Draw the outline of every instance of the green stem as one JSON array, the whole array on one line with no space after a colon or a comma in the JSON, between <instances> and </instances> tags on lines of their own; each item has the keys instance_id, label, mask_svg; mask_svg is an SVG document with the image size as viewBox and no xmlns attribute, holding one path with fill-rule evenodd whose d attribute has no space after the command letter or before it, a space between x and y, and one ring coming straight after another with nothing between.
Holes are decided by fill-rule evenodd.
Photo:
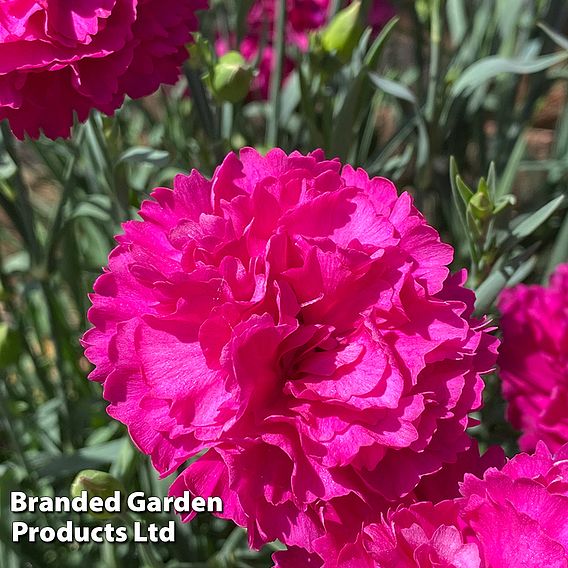
<instances>
[{"instance_id":1,"label":"green stem","mask_svg":"<svg viewBox=\"0 0 568 568\"><path fill-rule=\"evenodd\" d=\"M436 105L437 86L440 62L441 31L441 0L433 0L431 12L431 24L430 41L431 51L430 55L429 76L427 96L425 108L425 114L429 122L433 122L434 118Z\"/></svg>"},{"instance_id":2,"label":"green stem","mask_svg":"<svg viewBox=\"0 0 568 568\"><path fill-rule=\"evenodd\" d=\"M214 118L208 101L206 92L198 72L187 64L184 69L185 73L199 120L206 135L210 141L217 141L215 123Z\"/></svg>"},{"instance_id":3,"label":"green stem","mask_svg":"<svg viewBox=\"0 0 568 568\"><path fill-rule=\"evenodd\" d=\"M267 125L266 144L269 148L278 146L279 132L279 126L281 110L281 88L285 50L286 3L286 0L278 0L277 14L276 21L277 22L275 44L275 62L270 79L270 112Z\"/></svg>"}]
</instances>

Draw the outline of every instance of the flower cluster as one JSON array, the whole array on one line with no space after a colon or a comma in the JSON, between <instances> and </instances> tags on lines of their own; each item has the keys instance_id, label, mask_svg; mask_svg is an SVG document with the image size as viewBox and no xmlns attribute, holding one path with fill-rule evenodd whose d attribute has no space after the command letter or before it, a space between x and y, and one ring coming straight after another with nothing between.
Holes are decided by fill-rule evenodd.
<instances>
[{"instance_id":1,"label":"flower cluster","mask_svg":"<svg viewBox=\"0 0 568 568\"><path fill-rule=\"evenodd\" d=\"M186 45L191 39L190 33L197 29L196 11L207 7L207 0L162 0L85 0L78 2L49 2L37 0L14 0L0 3L0 120L8 119L15 135L21 139L26 134L36 139L42 130L49 138L68 137L75 115L83 122L93 108L110 115L121 105L126 95L136 98L153 93L161 83L173 83L178 79L180 65L187 57Z\"/></svg>"},{"instance_id":2,"label":"flower cluster","mask_svg":"<svg viewBox=\"0 0 568 568\"><path fill-rule=\"evenodd\" d=\"M141 207L140 220L126 223L104 274L96 282L89 318L94 327L83 337L87 357L97 366L90 378L103 383L110 414L126 424L134 441L164 476L201 451L209 450L184 470L171 489L174 494L188 489L197 494L222 496L225 516L248 528L251 544L256 547L276 538L314 553L312 543L327 531L322 520L384 509L415 491L422 478L451 463L470 446L468 414L481 405L482 375L493 368L497 342L483 322L472 318L473 294L463 287L465 273L448 274L453 251L425 221L406 193L399 195L391 182L324 158L320 150L306 156L274 149L264 157L251 148L228 155L209 181L196 172L175 178L173 191L161 187Z\"/></svg>"},{"instance_id":3,"label":"flower cluster","mask_svg":"<svg viewBox=\"0 0 568 568\"><path fill-rule=\"evenodd\" d=\"M501 323L503 342L499 360L504 396L508 402L508 417L512 425L523 431L519 443L522 450L533 450L539 440L544 440L553 451L568 442L568 327L568 265L560 265L551 279L549 287L520 285L504 291L499 299L499 307L502 313Z\"/></svg>"},{"instance_id":4,"label":"flower cluster","mask_svg":"<svg viewBox=\"0 0 568 568\"><path fill-rule=\"evenodd\" d=\"M274 37L277 0L254 0L247 17L247 32L239 47L242 54L247 61L252 62L258 60L258 73L253 84L253 91L257 97L264 99L268 98L271 72L275 65ZM330 0L287 0L286 45L294 47L302 52L307 51L309 44L309 32L320 29L327 21L331 4ZM369 25L376 30L382 28L393 15L394 11L388 0L373 0L369 16ZM225 53L230 49L226 38L219 38L216 43L216 50L219 56ZM290 57L285 57L283 65L283 78L287 78L294 68L294 63Z\"/></svg>"},{"instance_id":5,"label":"flower cluster","mask_svg":"<svg viewBox=\"0 0 568 568\"><path fill-rule=\"evenodd\" d=\"M298 548L276 553L274 557L278 568L313 566L329 568L372 568L381 567L420 568L508 568L515 567L540 568L544 567L565 568L568 555L568 527L565 514L568 509L568 444L552 455L543 443L539 442L535 455L518 454L501 469L490 467L485 472L467 473L457 497L439 502L425 501L401 505L386 512L373 522L363 525L357 534L346 540L343 527L337 526L333 535L327 535L328 542L334 538L343 544L341 549L321 549L319 555L310 555Z\"/></svg>"}]
</instances>

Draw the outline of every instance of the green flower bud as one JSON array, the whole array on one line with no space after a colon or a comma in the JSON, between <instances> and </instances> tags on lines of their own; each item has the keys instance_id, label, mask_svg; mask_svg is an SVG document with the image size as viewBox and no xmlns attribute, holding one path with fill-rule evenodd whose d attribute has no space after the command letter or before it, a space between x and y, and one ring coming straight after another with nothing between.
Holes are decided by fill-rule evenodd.
<instances>
[{"instance_id":1,"label":"green flower bud","mask_svg":"<svg viewBox=\"0 0 568 568\"><path fill-rule=\"evenodd\" d=\"M113 496L115 491L121 491L121 499L124 499L125 489L122 483L113 476L105 472L94 470L84 470L78 473L71 485L70 492L72 497L77 497L81 496L82 491L87 491L88 499L95 497L99 497L103 499ZM90 511L90 515L99 519L108 519L114 516L114 513L104 512L97 513Z\"/></svg>"},{"instance_id":2,"label":"green flower bud","mask_svg":"<svg viewBox=\"0 0 568 568\"><path fill-rule=\"evenodd\" d=\"M344 9L337 13L323 32L322 31L321 42L323 49L329 53L334 53L344 64L348 61L363 32L363 27L360 21L361 2L357 0Z\"/></svg>"},{"instance_id":3,"label":"green flower bud","mask_svg":"<svg viewBox=\"0 0 568 568\"><path fill-rule=\"evenodd\" d=\"M493 209L493 205L490 199L486 193L478 192L471 198L468 205L468 209L470 213L475 219L480 220L484 220L491 216Z\"/></svg>"},{"instance_id":4,"label":"green flower bud","mask_svg":"<svg viewBox=\"0 0 568 568\"><path fill-rule=\"evenodd\" d=\"M230 51L219 58L218 62L213 68L207 79L211 89L218 100L234 103L238 102L244 99L249 92L253 74L251 66L247 64L240 52Z\"/></svg>"}]
</instances>

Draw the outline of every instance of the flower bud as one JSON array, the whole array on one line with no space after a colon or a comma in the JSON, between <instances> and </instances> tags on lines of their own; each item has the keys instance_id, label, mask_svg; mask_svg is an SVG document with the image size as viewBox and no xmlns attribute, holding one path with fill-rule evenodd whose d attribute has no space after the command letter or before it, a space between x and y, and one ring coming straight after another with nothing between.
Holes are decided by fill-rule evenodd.
<instances>
[{"instance_id":1,"label":"flower bud","mask_svg":"<svg viewBox=\"0 0 568 568\"><path fill-rule=\"evenodd\" d=\"M217 63L212 70L208 78L211 89L218 100L235 103L244 99L249 92L253 74L252 69L246 62L241 54L235 51L230 51L220 57Z\"/></svg>"},{"instance_id":2,"label":"flower bud","mask_svg":"<svg viewBox=\"0 0 568 568\"><path fill-rule=\"evenodd\" d=\"M348 61L362 34L363 30L360 20L361 1L357 0L336 14L327 27L322 33L321 42L323 49L328 52L336 55L344 63Z\"/></svg>"},{"instance_id":3,"label":"flower bud","mask_svg":"<svg viewBox=\"0 0 568 568\"><path fill-rule=\"evenodd\" d=\"M488 218L492 215L493 211L493 204L490 199L488 195L482 192L478 192L473 195L469 202L468 206L468 210L472 216L474 218L478 220L484 220Z\"/></svg>"},{"instance_id":4,"label":"flower bud","mask_svg":"<svg viewBox=\"0 0 568 568\"><path fill-rule=\"evenodd\" d=\"M99 497L103 499L113 496L115 491L120 491L122 499L125 492L123 484L113 476L105 472L94 470L84 470L78 473L71 485L70 492L72 497L79 497L83 491L87 491L88 499L95 497ZM90 511L89 514L100 519L107 519L113 517L114 513L103 512L97 513Z\"/></svg>"}]
</instances>

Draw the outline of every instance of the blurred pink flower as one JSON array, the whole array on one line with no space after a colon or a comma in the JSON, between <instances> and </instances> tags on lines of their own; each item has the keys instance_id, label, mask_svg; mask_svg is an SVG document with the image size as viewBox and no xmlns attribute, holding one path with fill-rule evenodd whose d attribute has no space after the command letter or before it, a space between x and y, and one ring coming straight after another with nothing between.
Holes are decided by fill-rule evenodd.
<instances>
[{"instance_id":1,"label":"blurred pink flower","mask_svg":"<svg viewBox=\"0 0 568 568\"><path fill-rule=\"evenodd\" d=\"M178 79L180 65L187 57L186 45L191 39L190 33L197 29L196 11L207 7L207 0L192 0L181 2L177 0L88 0L48 2L44 0L13 0L0 3L0 120L8 119L15 135L21 139L26 134L36 139L42 130L49 138L65 137L69 135L74 113L83 122L93 107L110 115L122 104L125 95L136 98L153 93L161 83L173 83Z\"/></svg>"},{"instance_id":2,"label":"blurred pink flower","mask_svg":"<svg viewBox=\"0 0 568 568\"><path fill-rule=\"evenodd\" d=\"M523 432L519 442L521 449L526 451L535 449L538 440L543 440L554 451L568 441L568 264L559 267L551 279L549 287L520 285L504 291L501 296L498 305L502 313L501 324L503 339L499 361L504 396L508 403L508 417L514 427Z\"/></svg>"},{"instance_id":3,"label":"blurred pink flower","mask_svg":"<svg viewBox=\"0 0 568 568\"><path fill-rule=\"evenodd\" d=\"M564 446L553 456L543 442L538 442L535 455L519 454L509 461L501 471L492 468L487 470L482 479L467 474L461 490L465 500L460 505L462 519L475 531L486 566L490 568L508 568L515 567L536 568L566 568L568 562L568 445Z\"/></svg>"},{"instance_id":4,"label":"blurred pink flower","mask_svg":"<svg viewBox=\"0 0 568 568\"><path fill-rule=\"evenodd\" d=\"M137 447L151 456L155 468L165 477L202 450L209 450L185 469L170 490L175 495L187 489L198 495L220 495L224 501L223 515L248 528L252 547L276 538L314 553L313 541L325 533L322 518L363 518L357 509L383 510L414 490L422 478L454 460L470 446L468 413L481 406L482 376L494 366L497 341L482 322L472 318L474 293L464 288L465 272L448 275L453 252L414 207L408 193L398 195L392 182L325 158L320 150L305 156L273 149L264 157L250 148L228 155L209 182L196 171L176 177L173 191L159 187L140 209L141 222L126 223L104 274L96 282L89 318L94 327L83 337L87 356L96 366L90 378L103 383L110 414L126 424Z\"/></svg>"},{"instance_id":5,"label":"blurred pink flower","mask_svg":"<svg viewBox=\"0 0 568 568\"><path fill-rule=\"evenodd\" d=\"M254 0L247 19L247 33L240 46L240 51L247 61L252 62L258 59L258 72L253 83L252 91L257 98L268 99L271 72L274 67L275 50L273 48L277 0ZM309 44L309 32L319 29L327 22L330 5L330 0L287 0L286 45L294 46L302 52L307 51ZM393 7L388 0L373 0L369 17L369 25L376 31L380 30L395 14ZM218 55L222 55L230 49L226 38L219 38L216 43L216 50ZM294 62L290 57L285 57L283 75L284 81L294 69Z\"/></svg>"}]
</instances>

